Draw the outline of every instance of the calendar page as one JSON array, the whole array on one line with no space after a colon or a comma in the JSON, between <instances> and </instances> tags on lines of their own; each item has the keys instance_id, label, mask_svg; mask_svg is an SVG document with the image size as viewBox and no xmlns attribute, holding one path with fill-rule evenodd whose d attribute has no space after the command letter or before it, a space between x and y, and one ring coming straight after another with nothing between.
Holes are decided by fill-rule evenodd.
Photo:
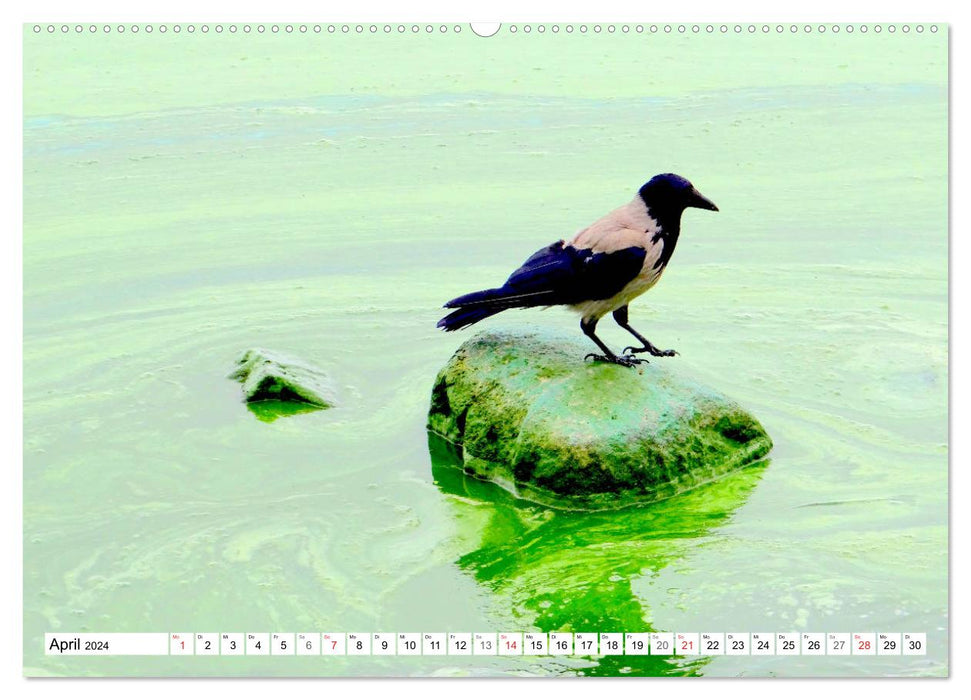
<instances>
[{"instance_id":1,"label":"calendar page","mask_svg":"<svg viewBox=\"0 0 971 700\"><path fill-rule=\"evenodd\" d=\"M949 675L948 526L948 25L939 23L427 23L235 22L29 22L23 26L23 670L25 676L548 677L922 677Z\"/></svg>"}]
</instances>

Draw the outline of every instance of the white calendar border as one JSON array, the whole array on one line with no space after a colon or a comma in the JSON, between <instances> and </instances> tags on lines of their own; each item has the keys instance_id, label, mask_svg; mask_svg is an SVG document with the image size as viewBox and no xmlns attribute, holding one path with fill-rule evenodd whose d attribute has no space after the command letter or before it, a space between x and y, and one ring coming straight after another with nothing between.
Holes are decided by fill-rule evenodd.
<instances>
[{"instance_id":1,"label":"white calendar border","mask_svg":"<svg viewBox=\"0 0 971 700\"><path fill-rule=\"evenodd\" d=\"M109 679L60 679L53 684L23 678L23 617L21 604L7 635L0 635L0 655L7 666L0 682L9 697L49 698L61 700L67 695L96 692L100 700L129 699L135 691L141 700L170 699L174 686L150 681L136 684ZM85 12L100 17L156 21L174 17L211 20L213 11L226 18L239 14L262 19L265 3L215 2L206 7L183 0L169 0L163 17L151 6L101 0L84 2ZM724 5L707 0L690 5L619 3L617 8L608 1L572 7L562 21L597 20L606 17L639 21L645 13L658 21L705 21L725 15ZM784 8L768 1L737 0L731 11L738 18L763 17L786 21L825 20L858 21L863 13L854 3L819 0L807 6ZM462 9L463 18L452 17L458 6L439 0L406 10L407 18L422 21L505 18L529 22L550 9L538 11L528 0L502 0ZM209 680L181 680L174 689L201 695L229 691L237 700L263 699L273 690L311 695L321 692L316 680L292 679L288 681L270 679L254 684L247 679L224 679L216 686ZM3 515L8 533L22 532L22 433L21 406L9 401L4 406L8 465L19 465L10 488L5 489ZM15 183L5 188L11 220L16 222L9 263L12 270L22 270L22 202L19 184L22 176L21 140L8 137L7 161ZM927 0L919 4L907 3L869 5L864 14L879 21L924 20L929 17L952 23L957 17L950 2ZM326 7L329 20L382 20L403 14L401 6L387 0ZM13 6L8 11L19 25L43 15L45 19L74 18L78 13L78 4L60 0L48 0ZM967 76L971 74L966 58L967 42L952 43L952 109L967 116ZM815 698L836 688L859 691L862 686L853 680L820 680L810 683L786 683L786 698ZM3 577L2 590L8 604L23 603L23 538L8 538L9 555L21 568L20 575ZM737 679L711 679L705 684L679 684L678 698L710 698L712 692L739 688ZM428 700L454 696L455 685L422 678L408 682L407 692ZM23 73L19 39L2 43L15 85L5 94L20 95ZM949 660L964 658L962 637L950 633L966 620L966 606L953 606L949 616ZM328 690L356 693L388 690L384 680L329 680ZM282 1L274 4L274 13L315 18L324 11L316 3ZM461 685L464 700L494 699L495 684L470 682ZM968 416L967 394L951 392L951 425L964 425ZM14 385L22 387L22 346L3 349L6 366L13 367ZM912 698L913 683L898 684L893 680L875 680L882 695ZM966 168L959 159L951 159L952 193L967 190ZM777 683L746 683L745 693L756 698L778 697ZM589 698L588 684L556 684L558 698ZM14 337L23 337L19 310L12 304L5 306L5 325ZM19 298L22 290L22 274L2 275L7 300ZM951 303L967 299L967 276L948 275L953 288ZM956 433L949 450L952 463L966 463L967 443ZM6 134L21 134L22 121L19 109L4 110ZM950 534L967 533L967 509L954 509ZM954 347L968 348L967 326L954 325L948 337ZM966 558L952 558L949 553L950 576L968 580ZM952 231L965 230L966 213L957 202L953 203ZM965 243L954 240L954 270L969 262ZM510 679L501 690L536 691L535 681ZM952 471L951 494L967 493L963 473ZM934 689L944 696L946 688L938 685ZM964 145L956 134L952 143Z\"/></svg>"}]
</instances>

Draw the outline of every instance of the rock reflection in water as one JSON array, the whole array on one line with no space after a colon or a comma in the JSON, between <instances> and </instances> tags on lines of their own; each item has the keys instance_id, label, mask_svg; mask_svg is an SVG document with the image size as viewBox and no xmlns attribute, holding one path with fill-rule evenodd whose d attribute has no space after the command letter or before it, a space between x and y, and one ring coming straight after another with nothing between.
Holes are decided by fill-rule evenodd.
<instances>
[{"instance_id":1,"label":"rock reflection in water","mask_svg":"<svg viewBox=\"0 0 971 700\"><path fill-rule=\"evenodd\" d=\"M429 446L434 480L442 492L450 497L459 519L464 509L481 509L484 504L492 509L478 548L463 555L457 563L493 594L496 607L507 607L523 630L586 632L658 632L651 620L650 603L633 592L632 582L650 576L685 557L696 542L727 521L742 504L762 477L767 460L727 477L662 502L617 511L593 512L556 510L523 501L498 486L464 474L460 455L454 445L430 433ZM621 656L589 657L593 665L578 671L585 675L702 675L707 657Z\"/></svg>"}]
</instances>

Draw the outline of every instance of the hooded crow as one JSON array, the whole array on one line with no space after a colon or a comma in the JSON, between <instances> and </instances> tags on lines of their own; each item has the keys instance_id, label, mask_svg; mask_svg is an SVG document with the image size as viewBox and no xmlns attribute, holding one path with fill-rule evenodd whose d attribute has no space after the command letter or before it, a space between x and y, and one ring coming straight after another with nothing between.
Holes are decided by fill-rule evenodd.
<instances>
[{"instance_id":1,"label":"hooded crow","mask_svg":"<svg viewBox=\"0 0 971 700\"><path fill-rule=\"evenodd\" d=\"M474 292L452 299L443 306L455 310L440 320L436 326L450 332L462 329L509 308L568 306L581 314L580 329L603 351L602 355L592 353L584 357L630 367L647 360L634 356L642 351L661 358L676 355L675 350L660 350L628 324L628 304L656 284L673 254L679 236L682 211L690 207L719 211L714 203L699 193L687 179L675 174L659 174L642 186L633 200L599 219L568 240L560 240L534 253L501 287ZM609 312L618 324L633 335L642 346L625 348L622 355L616 355L595 333L597 322Z\"/></svg>"}]
</instances>

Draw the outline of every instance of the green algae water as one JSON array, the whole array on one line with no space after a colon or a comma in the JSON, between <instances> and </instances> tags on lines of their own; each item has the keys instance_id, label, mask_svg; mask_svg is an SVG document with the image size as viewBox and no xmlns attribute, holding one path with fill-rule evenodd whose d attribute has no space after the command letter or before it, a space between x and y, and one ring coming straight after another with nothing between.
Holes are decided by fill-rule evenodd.
<instances>
[{"instance_id":1,"label":"green algae water","mask_svg":"<svg viewBox=\"0 0 971 700\"><path fill-rule=\"evenodd\" d=\"M177 33L24 32L24 665L27 675L475 675L936 676L948 674L947 37L925 25L923 32L699 34L502 32L488 40L461 33ZM655 173L683 173L720 206L720 213L686 211L677 251L660 284L631 306L631 322L657 344L681 352L665 362L738 401L758 418L775 442L767 462L651 506L610 513L564 512L516 500L498 487L463 476L451 448L424 431L433 380L465 335L435 331L445 299L500 283L526 256L627 201ZM481 657L56 657L43 654L44 632L493 631L926 632L926 656ZM269 347L323 368L334 378L342 402L330 410L248 409L230 373L241 351ZM494 323L579 332L576 317L556 309L508 312ZM630 339L606 322L602 337L616 347Z\"/></svg>"}]
</instances>

